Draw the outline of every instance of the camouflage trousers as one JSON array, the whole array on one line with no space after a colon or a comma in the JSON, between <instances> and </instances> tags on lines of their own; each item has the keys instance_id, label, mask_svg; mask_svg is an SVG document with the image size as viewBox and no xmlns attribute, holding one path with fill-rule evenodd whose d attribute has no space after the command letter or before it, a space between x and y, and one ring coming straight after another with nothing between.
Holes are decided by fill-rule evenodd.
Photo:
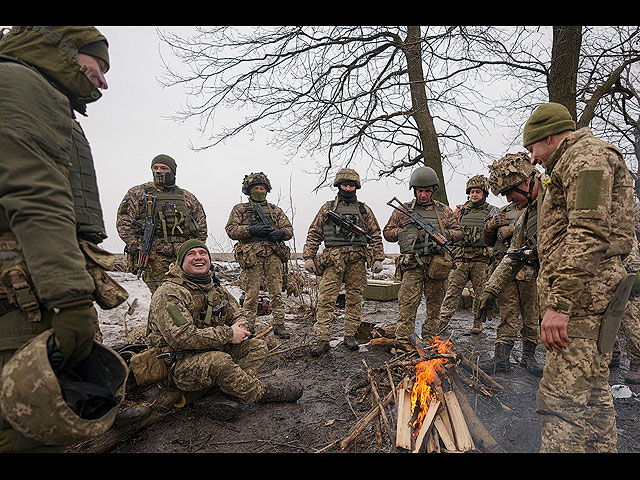
<instances>
[{"instance_id":1,"label":"camouflage trousers","mask_svg":"<svg viewBox=\"0 0 640 480\"><path fill-rule=\"evenodd\" d=\"M626 339L626 351L629 361L634 364L640 364L640 297L634 299L630 298L627 304L621 324L621 331L624 335ZM614 348L614 355L619 355L621 350L617 339Z\"/></svg>"},{"instance_id":2,"label":"camouflage trousers","mask_svg":"<svg viewBox=\"0 0 640 480\"><path fill-rule=\"evenodd\" d=\"M142 273L141 277L150 290L151 294L153 294L166 278L166 273L169 269L169 265L175 261L175 256L171 257L159 254L154 254L149 258L148 269ZM137 255L128 255L128 267L130 272L136 274L138 258Z\"/></svg>"},{"instance_id":3,"label":"camouflage trousers","mask_svg":"<svg viewBox=\"0 0 640 480\"><path fill-rule=\"evenodd\" d=\"M269 294L273 319L273 325L284 325L285 309L282 295L283 275L283 264L281 258L274 254L264 256L257 256L257 264L244 270L243 273L245 280L245 299L243 305L243 309L245 313L248 329L253 332L255 329L255 320L257 313L258 298L261 286L264 283Z\"/></svg>"},{"instance_id":4,"label":"camouflage trousers","mask_svg":"<svg viewBox=\"0 0 640 480\"><path fill-rule=\"evenodd\" d=\"M331 329L337 298L339 294L341 285L345 284L345 300L344 333L346 337L355 335L361 322L363 294L367 284L366 263L363 258L349 263L345 262L343 270L339 270L332 264L325 268L319 281L319 292L317 304L316 322L314 326L314 332L318 340L329 341Z\"/></svg>"},{"instance_id":5,"label":"camouflage trousers","mask_svg":"<svg viewBox=\"0 0 640 480\"><path fill-rule=\"evenodd\" d=\"M257 371L263 364L268 353L268 349L265 342L259 339L248 339L237 345L228 345L220 350L186 354L177 360L171 368L171 379L177 388L184 391L194 391L203 390L217 386L224 393L236 398L242 403L247 404L256 402L261 398L266 387L257 377Z\"/></svg>"},{"instance_id":6,"label":"camouflage trousers","mask_svg":"<svg viewBox=\"0 0 640 480\"><path fill-rule=\"evenodd\" d=\"M451 318L458 308L461 294L470 279L473 287L474 299L472 309L474 317L478 309L478 305L487 280L488 264L481 261L462 261L456 258L454 270L453 268L448 277L448 285L445 296L440 311L440 331L446 328Z\"/></svg>"},{"instance_id":7,"label":"camouflage trousers","mask_svg":"<svg viewBox=\"0 0 640 480\"><path fill-rule=\"evenodd\" d=\"M609 382L609 362L612 354L600 354L595 340L574 337L566 350L547 352L543 376L540 382L536 400L538 413L541 417L541 453L566 453L617 452L617 435L614 405Z\"/></svg>"},{"instance_id":8,"label":"camouflage trousers","mask_svg":"<svg viewBox=\"0 0 640 480\"><path fill-rule=\"evenodd\" d=\"M422 326L421 336L426 339L431 339L438 334L440 306L445 293L445 281L432 279L426 275L426 268L420 267L402 271L402 281L398 293L399 317L396 332L396 340L407 341L408 337L416 330L416 322L417 310L423 295L425 296L426 310L426 317Z\"/></svg>"},{"instance_id":9,"label":"camouflage trousers","mask_svg":"<svg viewBox=\"0 0 640 480\"><path fill-rule=\"evenodd\" d=\"M523 342L527 341L536 344L540 344L539 319L536 280L534 278L528 281L515 280L509 283L499 296L497 300L500 313L501 321L497 328L495 343L503 343L512 345L516 342L520 318L522 318L522 326L520 330L520 334Z\"/></svg>"}]
</instances>

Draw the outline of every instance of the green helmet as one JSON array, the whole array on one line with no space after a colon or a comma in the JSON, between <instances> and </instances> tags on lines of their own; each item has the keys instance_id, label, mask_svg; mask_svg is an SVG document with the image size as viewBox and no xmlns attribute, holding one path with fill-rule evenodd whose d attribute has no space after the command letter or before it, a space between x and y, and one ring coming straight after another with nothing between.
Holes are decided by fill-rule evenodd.
<instances>
[{"instance_id":1,"label":"green helmet","mask_svg":"<svg viewBox=\"0 0 640 480\"><path fill-rule=\"evenodd\" d=\"M359 175L354 169L342 168L335 176L333 185L337 187L341 183L347 181L351 181L355 183L357 189L361 189L361 184Z\"/></svg>"},{"instance_id":2,"label":"green helmet","mask_svg":"<svg viewBox=\"0 0 640 480\"><path fill-rule=\"evenodd\" d=\"M128 369L125 362L117 353L107 346L94 342L90 355L70 371L54 372L49 359L48 342L54 330L50 329L35 337L20 348L5 365L0 375L0 407L2 414L12 427L23 435L48 445L69 445L105 433L113 423L118 405L124 398Z\"/></svg>"},{"instance_id":3,"label":"green helmet","mask_svg":"<svg viewBox=\"0 0 640 480\"><path fill-rule=\"evenodd\" d=\"M466 186L466 194L469 195L471 188L477 188L482 190L485 194L485 196L488 195L489 191L488 179L483 175L476 175L468 180Z\"/></svg>"},{"instance_id":4,"label":"green helmet","mask_svg":"<svg viewBox=\"0 0 640 480\"><path fill-rule=\"evenodd\" d=\"M493 194L497 196L505 194L507 191L516 187L527 180L533 172L535 168L531 165L529 155L523 152L513 154L508 154L493 163L490 167L489 185Z\"/></svg>"},{"instance_id":5,"label":"green helmet","mask_svg":"<svg viewBox=\"0 0 640 480\"><path fill-rule=\"evenodd\" d=\"M413 171L410 178L409 185L409 190L417 187L429 187L434 186L438 188L439 186L439 179L435 170L430 167L420 167Z\"/></svg>"},{"instance_id":6,"label":"green helmet","mask_svg":"<svg viewBox=\"0 0 640 480\"><path fill-rule=\"evenodd\" d=\"M269 180L266 175L262 172L252 173L244 176L242 187L242 192L246 195L250 194L251 187L255 185L260 184L264 185L268 193L271 191L271 185Z\"/></svg>"}]
</instances>

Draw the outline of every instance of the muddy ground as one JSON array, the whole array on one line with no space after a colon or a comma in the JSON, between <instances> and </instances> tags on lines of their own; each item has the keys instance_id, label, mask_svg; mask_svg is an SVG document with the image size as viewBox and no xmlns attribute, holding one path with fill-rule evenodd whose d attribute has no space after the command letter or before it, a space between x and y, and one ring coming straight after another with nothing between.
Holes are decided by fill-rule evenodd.
<instances>
[{"instance_id":1,"label":"muddy ground","mask_svg":"<svg viewBox=\"0 0 640 480\"><path fill-rule=\"evenodd\" d=\"M341 343L343 310L337 307L330 351L319 358L309 355L309 344L313 343L311 297L301 303L300 297L288 296L286 325L291 334L291 340L276 339L271 333L265 337L272 352L260 372L260 377L272 379L296 379L304 386L304 395L295 404L266 404L243 406L239 416L234 421L226 422L212 419L203 414L193 405L173 409L165 418L136 433L110 450L119 453L366 453L388 453L397 451L382 425L379 431L373 421L343 450L339 442L347 437L358 419L370 410L372 398L368 390L363 360L373 371L382 389L386 383L384 364L400 356L410 356L416 353L366 345L371 335L367 328L362 328L361 349L355 352L348 349ZM484 426L498 444L498 451L506 453L537 453L540 445L540 429L539 418L535 411L535 395L539 379L515 365L521 354L517 343L511 359L515 367L514 372L491 375L504 389L489 396L470 387L465 388L466 396ZM472 321L470 310L461 308L454 316L446 335L450 335L456 351L475 362L479 358L480 362L491 357L498 319L485 323L484 331L477 336L470 333ZM640 385L629 385L631 397L615 399L618 431L618 448L621 453L640 452ZM375 327L377 333L397 320L398 308L397 301L382 302L365 300L363 310L363 327ZM238 278L234 266L218 265L219 275L230 290L237 292ZM623 385L628 362L623 352L621 367L611 369L611 386ZM386 410L395 435L396 409L392 404ZM271 315L258 317L258 330L268 327ZM312 293L314 280L306 277L305 290ZM540 346L537 354L540 362L544 362L544 349ZM102 329L114 328L113 321L106 320ZM419 316L424 314L424 301L418 311ZM615 387L616 392L624 392L626 388Z\"/></svg>"}]
</instances>

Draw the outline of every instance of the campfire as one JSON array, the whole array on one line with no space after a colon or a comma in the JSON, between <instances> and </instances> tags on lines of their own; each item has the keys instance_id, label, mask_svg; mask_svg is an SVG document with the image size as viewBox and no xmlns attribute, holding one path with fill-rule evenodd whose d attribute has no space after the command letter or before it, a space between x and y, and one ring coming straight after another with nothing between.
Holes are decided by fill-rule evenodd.
<instances>
[{"instance_id":1,"label":"campfire","mask_svg":"<svg viewBox=\"0 0 640 480\"><path fill-rule=\"evenodd\" d=\"M419 453L486 452L498 451L498 445L482 424L466 398L465 387L472 387L483 395L493 396L492 392L501 391L502 387L455 350L451 342L436 337L431 344L425 346L417 336L413 335L410 339L413 348L407 348L384 366L374 370L363 360L369 383L367 389L371 394L373 408L354 425L349 435L339 443L344 450L372 421L377 430L378 442L382 441L382 424L396 451ZM373 339L370 345L390 345L389 340ZM395 417L395 428L391 425ZM462 367L464 371L459 372L458 367Z\"/></svg>"}]
</instances>

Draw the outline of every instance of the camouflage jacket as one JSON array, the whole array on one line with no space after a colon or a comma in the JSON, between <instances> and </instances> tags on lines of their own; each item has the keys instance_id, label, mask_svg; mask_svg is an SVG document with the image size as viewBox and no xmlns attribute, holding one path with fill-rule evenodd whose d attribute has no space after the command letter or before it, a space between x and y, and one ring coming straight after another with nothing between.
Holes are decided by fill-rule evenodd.
<instances>
[{"instance_id":1,"label":"camouflage jacket","mask_svg":"<svg viewBox=\"0 0 640 480\"><path fill-rule=\"evenodd\" d=\"M168 191L175 191L183 193L187 210L195 222L198 230L194 237L206 243L208 234L206 217L203 207L196 197L188 191L176 186L167 187L157 187L151 182L133 187L128 190L121 203L117 213L116 226L119 235L126 245L128 252L135 253L140 249L141 239L141 227L134 223L143 219L146 205L145 190L152 184L155 190L164 188ZM185 237L173 242L165 243L160 226L156 226L156 234L154 238L153 252L167 256L174 256L178 246L189 238Z\"/></svg>"},{"instance_id":2,"label":"camouflage jacket","mask_svg":"<svg viewBox=\"0 0 640 480\"><path fill-rule=\"evenodd\" d=\"M196 284L186 279L183 270L173 262L169 268L166 281L157 290L152 297L149 312L149 330L148 341L151 346L160 348L166 351L218 349L230 342L233 335L231 325L244 318L237 304L226 289L212 282L206 285ZM228 301L220 317L212 316L209 327L204 322L208 295L212 307L219 306L224 300Z\"/></svg>"},{"instance_id":3,"label":"camouflage jacket","mask_svg":"<svg viewBox=\"0 0 640 480\"><path fill-rule=\"evenodd\" d=\"M596 339L600 316L606 308L616 288L626 273L621 261L630 253L634 234L634 209L631 177L619 150L594 136L588 128L582 128L564 138L545 162L547 176L543 182L542 199L539 195L538 246L540 269L537 282L542 315L547 308L569 315L569 335Z\"/></svg>"},{"instance_id":4,"label":"camouflage jacket","mask_svg":"<svg viewBox=\"0 0 640 480\"><path fill-rule=\"evenodd\" d=\"M462 240L463 231L454 214L453 210L448 205L443 205L443 209L444 213L442 219L444 232L448 239L455 243ZM408 218L405 214L397 210L394 210L383 230L383 234L385 239L390 242L398 242L398 234L403 227L402 225Z\"/></svg>"},{"instance_id":5,"label":"camouflage jacket","mask_svg":"<svg viewBox=\"0 0 640 480\"><path fill-rule=\"evenodd\" d=\"M325 202L317 213L308 230L303 252L304 260L313 259L316 255L320 246L324 240L324 227L327 222L327 213L331 206L330 202ZM366 203L362 203L365 212L362 216L362 220L367 233L374 239L367 246L371 251L371 261L383 261L385 258L380 226L371 208ZM336 196L335 202L345 204L345 201ZM338 250L346 247L335 246L328 249Z\"/></svg>"}]
</instances>

